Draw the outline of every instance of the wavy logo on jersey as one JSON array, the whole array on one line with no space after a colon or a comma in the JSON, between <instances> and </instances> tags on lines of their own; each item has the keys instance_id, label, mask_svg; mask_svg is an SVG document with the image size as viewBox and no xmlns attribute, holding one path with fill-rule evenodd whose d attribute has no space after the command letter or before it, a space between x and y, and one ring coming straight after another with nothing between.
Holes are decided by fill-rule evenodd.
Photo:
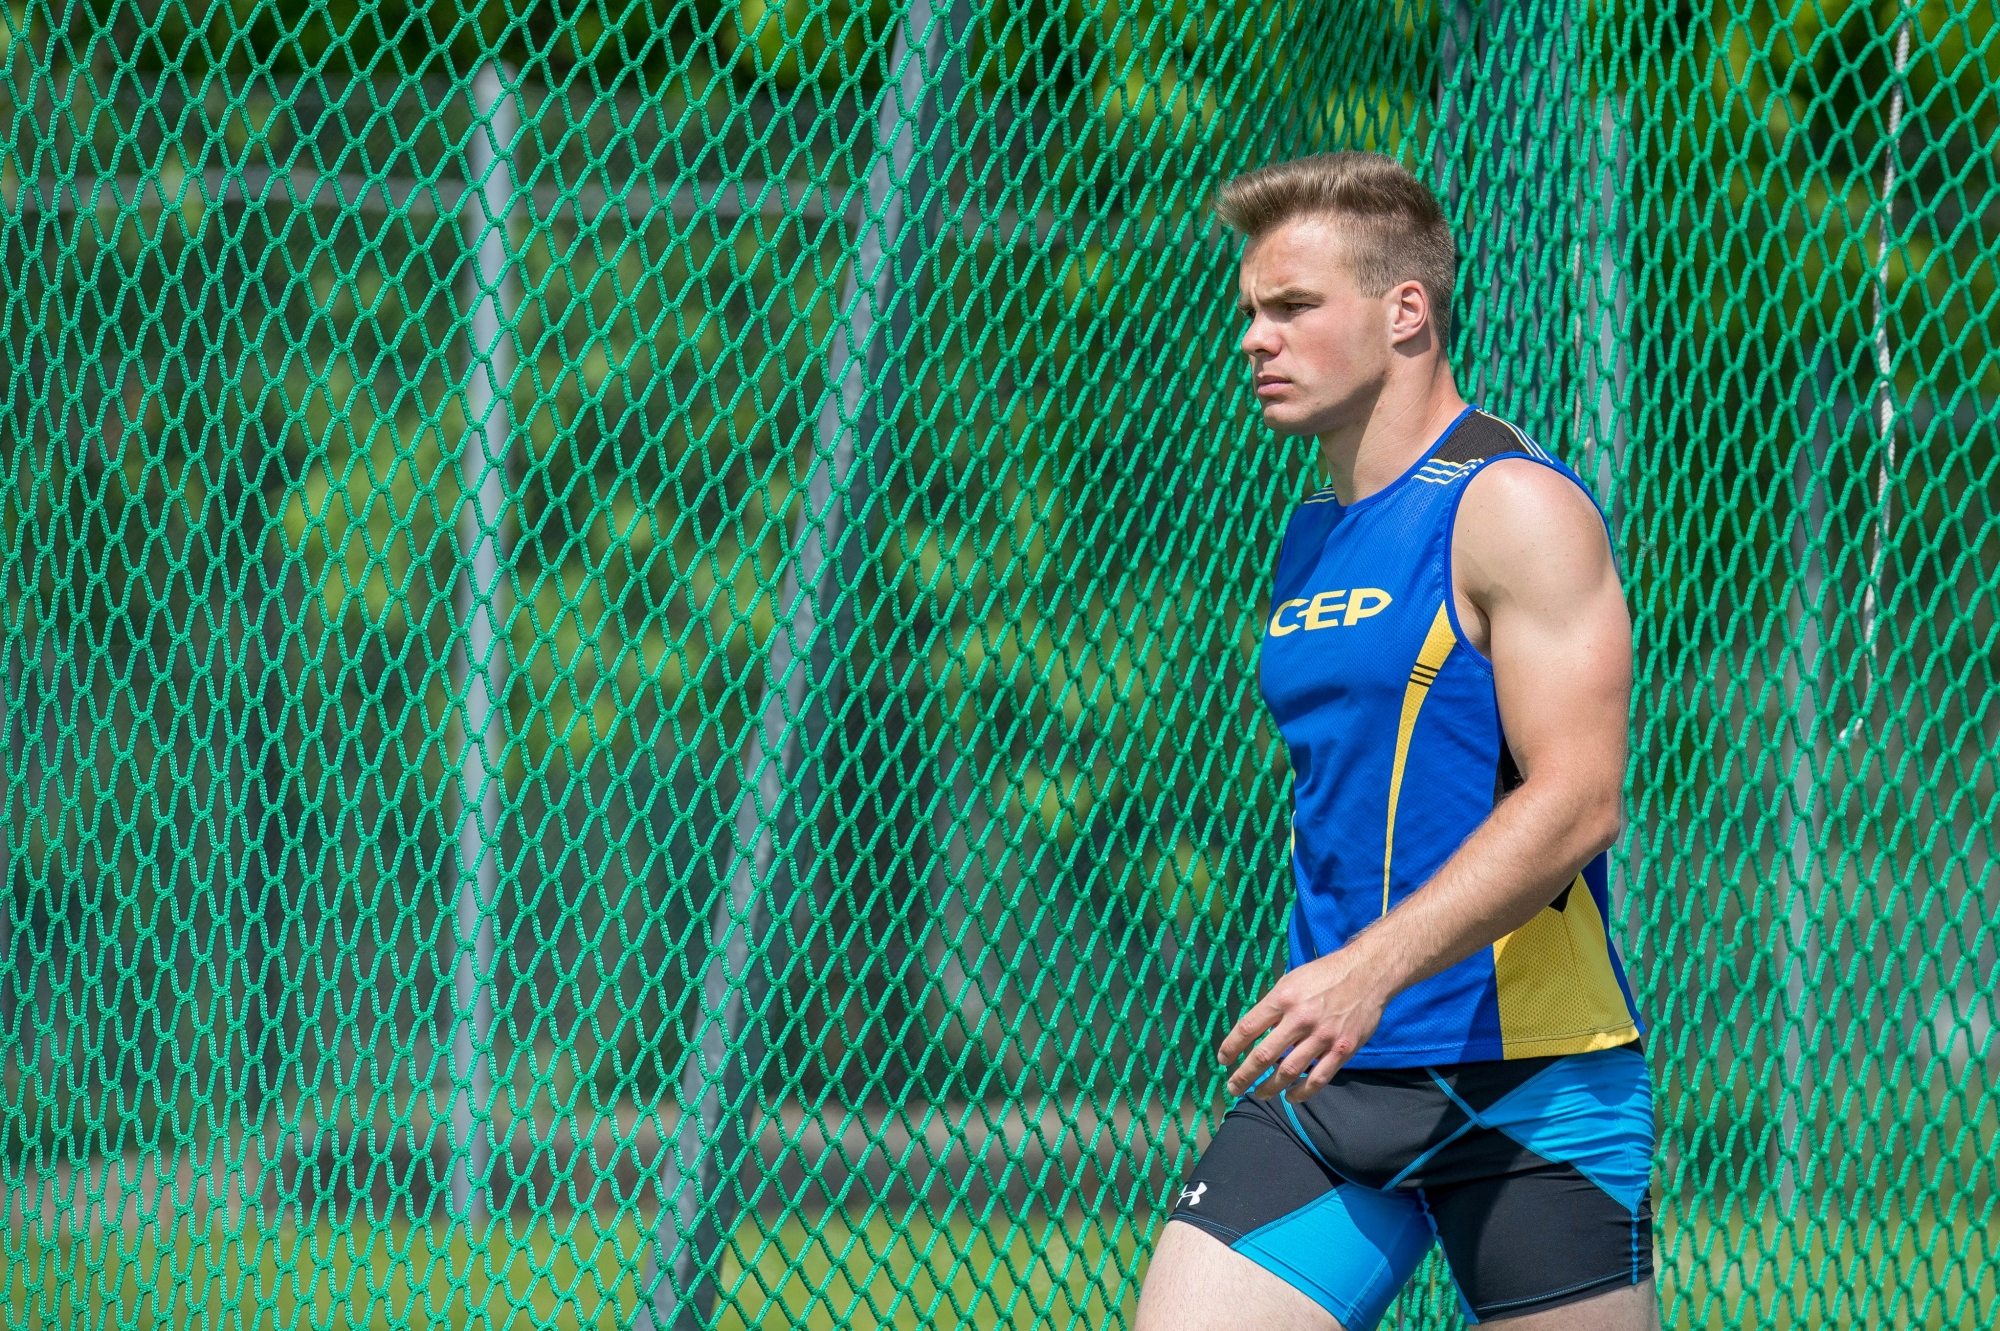
<instances>
[{"instance_id":1,"label":"wavy logo on jersey","mask_svg":"<svg viewBox=\"0 0 2000 1331\"><path fill-rule=\"evenodd\" d=\"M1392 603L1393 598L1385 591L1375 588L1326 590L1309 598L1294 598L1281 603L1274 611L1268 629L1271 636L1279 637L1303 630L1310 631L1354 625L1380 613Z\"/></svg>"}]
</instances>

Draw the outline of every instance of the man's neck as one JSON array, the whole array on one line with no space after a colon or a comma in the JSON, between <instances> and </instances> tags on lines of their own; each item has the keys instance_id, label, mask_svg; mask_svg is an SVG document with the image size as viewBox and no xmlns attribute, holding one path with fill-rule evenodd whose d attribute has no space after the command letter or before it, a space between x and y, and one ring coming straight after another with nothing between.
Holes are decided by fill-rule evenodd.
<instances>
[{"instance_id":1,"label":"man's neck","mask_svg":"<svg viewBox=\"0 0 2000 1331\"><path fill-rule=\"evenodd\" d=\"M1322 470L1342 506L1354 504L1389 486L1412 466L1467 404L1457 391L1449 366L1439 365L1433 374L1392 376L1377 396L1365 421L1319 436Z\"/></svg>"}]
</instances>

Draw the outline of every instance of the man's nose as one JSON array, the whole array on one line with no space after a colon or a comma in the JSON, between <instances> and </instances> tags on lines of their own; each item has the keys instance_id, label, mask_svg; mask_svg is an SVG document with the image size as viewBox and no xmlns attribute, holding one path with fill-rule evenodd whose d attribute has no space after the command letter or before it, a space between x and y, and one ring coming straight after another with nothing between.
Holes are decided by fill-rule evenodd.
<instances>
[{"instance_id":1,"label":"man's nose","mask_svg":"<svg viewBox=\"0 0 2000 1331\"><path fill-rule=\"evenodd\" d=\"M1241 351L1255 359L1260 356L1267 358L1276 354L1278 349L1275 331L1268 320L1259 316L1253 318L1244 332L1240 342Z\"/></svg>"}]
</instances>

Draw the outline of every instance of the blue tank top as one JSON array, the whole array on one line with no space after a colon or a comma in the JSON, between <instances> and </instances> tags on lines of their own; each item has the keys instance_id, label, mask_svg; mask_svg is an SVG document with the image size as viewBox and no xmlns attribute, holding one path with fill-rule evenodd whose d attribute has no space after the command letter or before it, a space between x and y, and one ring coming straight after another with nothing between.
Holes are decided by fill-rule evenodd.
<instances>
[{"instance_id":1,"label":"blue tank top","mask_svg":"<svg viewBox=\"0 0 2000 1331\"><path fill-rule=\"evenodd\" d=\"M1288 928L1292 967L1332 952L1426 883L1520 778L1502 732L1490 662L1469 644L1456 616L1449 578L1451 533L1459 502L1471 477L1500 457L1522 457L1550 467L1590 493L1577 476L1506 421L1468 407L1410 470L1384 489L1345 507L1326 489L1307 498L1291 518L1280 548L1259 673L1263 695L1288 748L1294 774L1292 861L1296 895ZM1390 1000L1376 1035L1349 1062L1354 1067L1393 1067L1578 1053L1628 1043L1643 1030L1620 960L1607 934L1606 855L1599 855L1530 923Z\"/></svg>"}]
</instances>

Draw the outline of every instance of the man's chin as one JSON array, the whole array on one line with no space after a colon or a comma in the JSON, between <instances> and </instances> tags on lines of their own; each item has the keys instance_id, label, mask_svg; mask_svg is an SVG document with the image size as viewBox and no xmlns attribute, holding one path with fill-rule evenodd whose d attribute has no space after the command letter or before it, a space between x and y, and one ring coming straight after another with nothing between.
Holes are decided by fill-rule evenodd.
<instances>
[{"instance_id":1,"label":"man's chin","mask_svg":"<svg viewBox=\"0 0 2000 1331\"><path fill-rule=\"evenodd\" d=\"M1326 412L1308 412L1288 408L1283 404L1272 404L1263 406L1262 417L1265 426L1282 437L1315 436L1327 432Z\"/></svg>"}]
</instances>

